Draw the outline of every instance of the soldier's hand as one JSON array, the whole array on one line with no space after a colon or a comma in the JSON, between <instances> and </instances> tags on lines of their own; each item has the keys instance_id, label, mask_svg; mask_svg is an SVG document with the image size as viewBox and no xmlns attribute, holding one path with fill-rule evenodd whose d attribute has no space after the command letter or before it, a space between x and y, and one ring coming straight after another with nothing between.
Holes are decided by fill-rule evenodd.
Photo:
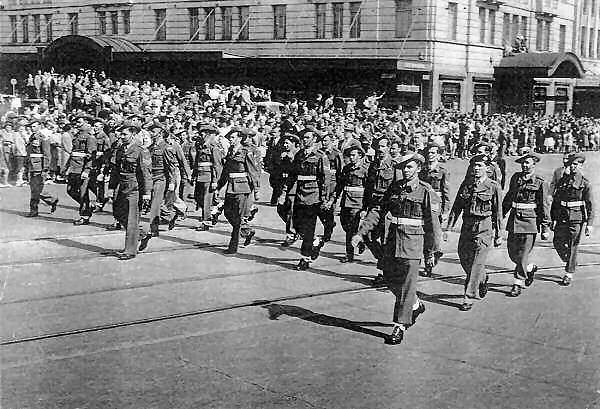
<instances>
[{"instance_id":1,"label":"soldier's hand","mask_svg":"<svg viewBox=\"0 0 600 409\"><path fill-rule=\"evenodd\" d=\"M586 224L585 231L585 235L588 237L592 235L593 230L593 226L587 225Z\"/></svg>"},{"instance_id":2,"label":"soldier's hand","mask_svg":"<svg viewBox=\"0 0 600 409\"><path fill-rule=\"evenodd\" d=\"M278 205L284 205L284 204L286 200L286 195L284 194L282 195L280 195L277 202Z\"/></svg>"},{"instance_id":3,"label":"soldier's hand","mask_svg":"<svg viewBox=\"0 0 600 409\"><path fill-rule=\"evenodd\" d=\"M89 172L85 171L81 173L81 179L88 179L89 175Z\"/></svg>"},{"instance_id":4,"label":"soldier's hand","mask_svg":"<svg viewBox=\"0 0 600 409\"><path fill-rule=\"evenodd\" d=\"M358 234L357 234L352 237L351 243L354 248L357 248L362 242L363 244L363 239L362 235Z\"/></svg>"},{"instance_id":5,"label":"soldier's hand","mask_svg":"<svg viewBox=\"0 0 600 409\"><path fill-rule=\"evenodd\" d=\"M175 183L169 183L167 191L169 192L173 192L175 189Z\"/></svg>"},{"instance_id":6,"label":"soldier's hand","mask_svg":"<svg viewBox=\"0 0 600 409\"><path fill-rule=\"evenodd\" d=\"M210 191L213 192L217 190L217 182L212 182L210 185Z\"/></svg>"},{"instance_id":7,"label":"soldier's hand","mask_svg":"<svg viewBox=\"0 0 600 409\"><path fill-rule=\"evenodd\" d=\"M502 237L499 236L494 239L494 247L500 247L502 245L503 241Z\"/></svg>"},{"instance_id":8,"label":"soldier's hand","mask_svg":"<svg viewBox=\"0 0 600 409\"><path fill-rule=\"evenodd\" d=\"M541 239L543 240L547 240L551 237L550 236L549 232L545 231L541 233Z\"/></svg>"}]
</instances>

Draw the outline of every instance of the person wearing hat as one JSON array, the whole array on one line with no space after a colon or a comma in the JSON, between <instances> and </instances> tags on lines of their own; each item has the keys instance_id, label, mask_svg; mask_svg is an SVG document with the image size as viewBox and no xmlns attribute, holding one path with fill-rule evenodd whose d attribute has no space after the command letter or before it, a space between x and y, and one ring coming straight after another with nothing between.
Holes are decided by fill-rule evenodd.
<instances>
[{"instance_id":1,"label":"person wearing hat","mask_svg":"<svg viewBox=\"0 0 600 409\"><path fill-rule=\"evenodd\" d=\"M346 241L345 256L340 259L341 263L350 263L354 261L354 248L352 244L352 237L357 233L361 217L361 213L365 207L364 201L365 195L365 187L367 175L367 166L363 163L362 159L365 153L360 144L355 144L348 147L344 150L344 156L348 158L348 162L343 168L339 178L335 191L334 204L341 196L340 213L340 220L342 227L346 234Z\"/></svg>"},{"instance_id":2,"label":"person wearing hat","mask_svg":"<svg viewBox=\"0 0 600 409\"><path fill-rule=\"evenodd\" d=\"M515 161L521 165L521 171L514 174L510 180L508 190L502 203L503 217L508 216L506 227L508 232L507 247L509 257L515 264L514 281L510 294L514 298L520 295L523 288L528 287L532 284L535 273L538 269L537 265L529 263L529 257L535 243L538 231L541 231L541 238L546 241L549 237L550 211L550 204L548 198L548 185L543 178L535 174L536 165L540 160L540 156L532 152L527 152Z\"/></svg>"},{"instance_id":3,"label":"person wearing hat","mask_svg":"<svg viewBox=\"0 0 600 409\"><path fill-rule=\"evenodd\" d=\"M78 118L80 130L76 132L72 139L72 150L67 165L67 194L79 204L79 219L73 222L74 225L89 225L92 214L92 209L90 205L89 191L91 186L90 181L90 176L97 149L97 141L87 123L87 117L82 116Z\"/></svg>"},{"instance_id":4,"label":"person wearing hat","mask_svg":"<svg viewBox=\"0 0 600 409\"><path fill-rule=\"evenodd\" d=\"M564 174L568 174L570 172L570 168L569 164L571 155L570 153L565 153L562 158L563 166L560 167L554 170L552 179L550 183L550 187L549 192L550 196L553 196L560 180Z\"/></svg>"},{"instance_id":5,"label":"person wearing hat","mask_svg":"<svg viewBox=\"0 0 600 409\"><path fill-rule=\"evenodd\" d=\"M498 164L494 160L493 162L490 154L491 148L489 143L485 142L481 142L476 144L474 148L474 155L486 155L489 159L487 166L487 173L489 178L497 182L501 183L502 179L502 172Z\"/></svg>"},{"instance_id":6,"label":"person wearing hat","mask_svg":"<svg viewBox=\"0 0 600 409\"><path fill-rule=\"evenodd\" d=\"M430 142L424 150L425 156L425 164L422 168L419 174L419 178L423 181L431 185L432 189L439 196L441 207L438 215L441 226L446 221L450 206L449 187L450 172L440 162L440 154L441 146L434 142ZM431 276L433 269L443 254L440 248L434 250L434 259L425 259L425 267L424 276Z\"/></svg>"},{"instance_id":7,"label":"person wearing hat","mask_svg":"<svg viewBox=\"0 0 600 409\"><path fill-rule=\"evenodd\" d=\"M169 224L167 229L172 230L175 226L178 217L185 219L188 207L185 200L182 199L187 196L185 191L188 184L193 188L192 172L190 166L190 162L193 162L193 145L191 141L189 143L189 158L184 149L183 144L188 143L187 138L184 142L185 131L181 130L174 130L166 135L166 141L174 154L177 168L175 172L175 191L167 191L165 199L165 205L168 215Z\"/></svg>"},{"instance_id":8,"label":"person wearing hat","mask_svg":"<svg viewBox=\"0 0 600 409\"><path fill-rule=\"evenodd\" d=\"M299 139L294 133L286 132L279 137L278 135L269 139L267 143L268 146L264 162L265 169L269 174L269 184L272 188L272 192L270 200L270 204L274 206L277 205L277 201L283 190L287 176L283 177L284 171L280 163L282 159L288 157L288 152L285 146L286 140L291 141L295 140L299 143Z\"/></svg>"},{"instance_id":9,"label":"person wearing hat","mask_svg":"<svg viewBox=\"0 0 600 409\"><path fill-rule=\"evenodd\" d=\"M280 177L281 189L278 193L277 200L281 195L287 183L295 155L298 151L299 139L295 134L289 133L285 133L280 140L281 147L277 156L273 157L273 167L272 172L276 172ZM282 204L277 203L277 212L279 216L285 224L286 237L281 245L284 247L290 247L297 239L296 229L293 226L293 210L295 194L295 189L291 189Z\"/></svg>"},{"instance_id":10,"label":"person wearing hat","mask_svg":"<svg viewBox=\"0 0 600 409\"><path fill-rule=\"evenodd\" d=\"M89 186L91 191L95 194L96 198L95 206L91 206L97 211L101 211L107 202L105 195L107 184L107 180L105 180L105 174L104 169L110 157L111 140L105 131L105 121L99 118L96 118L93 124L93 131L96 141L96 151L92 160Z\"/></svg>"},{"instance_id":11,"label":"person wearing hat","mask_svg":"<svg viewBox=\"0 0 600 409\"><path fill-rule=\"evenodd\" d=\"M342 153L349 147L355 145L359 145L360 147L360 143L355 137L355 127L351 124L347 124L344 126L343 137L339 145L339 148ZM344 164L348 163L348 158L344 156Z\"/></svg>"},{"instance_id":12,"label":"person wearing hat","mask_svg":"<svg viewBox=\"0 0 600 409\"><path fill-rule=\"evenodd\" d=\"M40 125L39 121L35 120L28 124L32 132L27 145L27 166L29 177L30 193L30 211L26 217L38 217L38 208L40 200L44 201L50 208L50 214L55 212L59 199L55 196L44 192L44 183L47 177L50 163L50 145L48 139L44 138L40 131Z\"/></svg>"},{"instance_id":13,"label":"person wearing hat","mask_svg":"<svg viewBox=\"0 0 600 409\"><path fill-rule=\"evenodd\" d=\"M227 185L223 210L226 218L232 226L231 238L225 254L235 254L238 250L240 236L245 238L244 246L248 246L256 232L247 225L247 217L250 204L250 195L253 194L255 200L259 200L260 174L252 153L248 147L241 145L245 136L242 129L232 128L227 135L231 143L229 151L225 158L222 172L216 187L217 191Z\"/></svg>"},{"instance_id":14,"label":"person wearing hat","mask_svg":"<svg viewBox=\"0 0 600 409\"><path fill-rule=\"evenodd\" d=\"M124 251L117 256L122 260L128 260L136 257L138 250L140 227L140 208L139 203L141 195L142 203L141 208L146 208L150 203L151 193L153 184L151 171L152 163L148 150L142 147L137 136L140 128L131 124L126 124L117 129L121 133L122 141L115 154L116 160L111 174L107 196L112 198L115 188L119 187L113 201L113 214L115 218L126 230Z\"/></svg>"},{"instance_id":15,"label":"person wearing hat","mask_svg":"<svg viewBox=\"0 0 600 409\"><path fill-rule=\"evenodd\" d=\"M383 252L383 274L387 285L396 298L393 315L393 329L386 342L393 345L401 343L406 330L415 323L417 317L425 311L425 306L417 297L417 283L420 261L423 256L425 243L438 240L440 227L438 218L439 200L429 185L419 180L418 175L425 159L418 153L410 152L403 157L399 164L403 174L403 178L392 183L379 204L369 211L357 233L352 240L352 244L356 247L363 241L363 237L375 229L380 223L384 223ZM433 249L438 246L434 242Z\"/></svg>"},{"instance_id":16,"label":"person wearing hat","mask_svg":"<svg viewBox=\"0 0 600 409\"><path fill-rule=\"evenodd\" d=\"M476 154L471 158L469 166L470 174L466 176L459 188L448 218L447 229L453 229L461 213L463 221L458 244L458 253L461 265L466 274L464 290L464 299L460 309L465 312L471 309L475 300L485 297L488 289L488 277L484 267L491 246L497 247L501 245L500 229L502 220L501 197L501 189L498 183L488 177L489 158L488 154Z\"/></svg>"},{"instance_id":17,"label":"person wearing hat","mask_svg":"<svg viewBox=\"0 0 600 409\"><path fill-rule=\"evenodd\" d=\"M295 193L293 211L293 225L302 238L301 252L301 258L297 266L297 270L307 270L315 252L314 247L319 245L320 241L315 241L315 230L317 217L322 208L327 206L326 200L330 197L329 188L330 175L328 158L317 147L317 138L314 132L309 131L301 133L301 148L295 155L286 185L278 202L282 205L295 186Z\"/></svg>"},{"instance_id":18,"label":"person wearing hat","mask_svg":"<svg viewBox=\"0 0 600 409\"><path fill-rule=\"evenodd\" d=\"M571 284L577 265L577 257L578 247L583 232L589 237L592 232L592 225L594 217L595 206L593 199L591 183L582 173L581 169L585 159L584 153L573 153L569 158L568 162L569 172L564 174L559 181L553 194L553 199L551 209L551 216L554 233L553 243L555 249L562 261L566 263L565 272L561 284L567 286Z\"/></svg>"},{"instance_id":19,"label":"person wearing hat","mask_svg":"<svg viewBox=\"0 0 600 409\"><path fill-rule=\"evenodd\" d=\"M335 225L335 206L333 201L339 179L343 166L343 159L342 154L336 146L335 141L330 133L319 133L317 137L317 142L320 143L320 149L329 161L329 172L330 176L328 190L330 196L324 199L328 206L322 206L319 213L318 217L323 225L323 235L317 248L321 248L326 242L330 241ZM319 254L314 253L313 256Z\"/></svg>"},{"instance_id":20,"label":"person wearing hat","mask_svg":"<svg viewBox=\"0 0 600 409\"><path fill-rule=\"evenodd\" d=\"M154 124L149 127L152 137L152 141L149 150L151 161L152 189L151 200L149 212L149 230L145 229L139 246L138 251L143 251L147 246L150 239L159 236L160 212L160 208L167 192L171 193L175 191L176 183L177 162L175 152L167 142L165 138L166 134L166 130L159 124Z\"/></svg>"},{"instance_id":21,"label":"person wearing hat","mask_svg":"<svg viewBox=\"0 0 600 409\"><path fill-rule=\"evenodd\" d=\"M218 180L220 179L223 165L223 156L216 143L215 139L218 132L217 128L208 124L197 124L198 135L195 141L195 153L192 168L192 179L194 183L194 196L196 203L196 209L202 208L202 215L200 218L200 226L196 229L199 231L209 231L210 212L213 200L213 195L216 190Z\"/></svg>"}]
</instances>

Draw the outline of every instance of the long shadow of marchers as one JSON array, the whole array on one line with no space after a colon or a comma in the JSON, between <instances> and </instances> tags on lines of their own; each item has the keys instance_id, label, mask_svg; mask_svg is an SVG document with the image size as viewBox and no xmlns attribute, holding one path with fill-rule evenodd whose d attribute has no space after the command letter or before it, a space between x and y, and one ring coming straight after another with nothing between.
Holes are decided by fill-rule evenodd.
<instances>
[{"instance_id":1,"label":"long shadow of marchers","mask_svg":"<svg viewBox=\"0 0 600 409\"><path fill-rule=\"evenodd\" d=\"M107 250L106 248L97 246L91 244L83 243L73 240L65 238L51 238L47 241L54 243L67 247L76 248L96 253L103 255L111 255L114 251Z\"/></svg>"},{"instance_id":2,"label":"long shadow of marchers","mask_svg":"<svg viewBox=\"0 0 600 409\"><path fill-rule=\"evenodd\" d=\"M74 219L62 218L57 217L53 216L45 216L40 214L33 219L38 220L48 221L66 224L73 224ZM0 212L19 216L24 217L29 213L25 211L21 211L6 209L0 209ZM97 223L97 222L90 221L90 226L102 228L106 228L106 224Z\"/></svg>"},{"instance_id":3,"label":"long shadow of marchers","mask_svg":"<svg viewBox=\"0 0 600 409\"><path fill-rule=\"evenodd\" d=\"M326 326L332 326L342 328L380 338L386 339L389 335L382 332L364 327L374 326L383 327L391 327L392 325L379 322L369 322L353 321L341 318L313 312L313 311L303 308L291 305L275 304L269 304L262 307L268 310L270 320L276 320L283 315L296 318Z\"/></svg>"},{"instance_id":4,"label":"long shadow of marchers","mask_svg":"<svg viewBox=\"0 0 600 409\"><path fill-rule=\"evenodd\" d=\"M457 309L461 307L461 304L449 301L446 299L455 299L457 298L462 299L464 295L456 294L426 294L417 290L417 294L420 299L437 304L452 307Z\"/></svg>"},{"instance_id":5,"label":"long shadow of marchers","mask_svg":"<svg viewBox=\"0 0 600 409\"><path fill-rule=\"evenodd\" d=\"M267 265L271 265L286 269L294 270L295 265L291 263L289 259L276 258L250 254L238 253L234 255L223 255L223 249L201 245L197 245L196 247L201 250L223 256L224 257L229 257L256 262ZM310 267L306 272L326 276L339 278L343 280L364 285L370 287L373 280L350 274L337 273L332 271ZM164 240L182 244L193 245L199 244L195 241L178 237L161 235L160 238Z\"/></svg>"},{"instance_id":6,"label":"long shadow of marchers","mask_svg":"<svg viewBox=\"0 0 600 409\"><path fill-rule=\"evenodd\" d=\"M551 275L547 274L541 274L537 273L539 274L535 274L535 280L543 281L547 282L551 282L559 284L562 282L562 277L560 276Z\"/></svg>"}]
</instances>

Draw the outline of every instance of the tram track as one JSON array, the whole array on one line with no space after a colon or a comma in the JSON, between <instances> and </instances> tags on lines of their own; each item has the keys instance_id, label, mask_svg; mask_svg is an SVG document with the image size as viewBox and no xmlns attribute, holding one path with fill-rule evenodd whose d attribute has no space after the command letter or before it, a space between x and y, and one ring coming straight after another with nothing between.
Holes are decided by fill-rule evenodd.
<instances>
[{"instance_id":1,"label":"tram track","mask_svg":"<svg viewBox=\"0 0 600 409\"><path fill-rule=\"evenodd\" d=\"M0 346L8 346L66 337L89 333L99 332L142 325L212 314L220 312L245 308L258 307L281 302L306 299L331 295L347 294L357 292L380 291L386 287L363 286L354 286L332 290L310 292L261 300L255 300L247 302L227 304L222 306L193 310L176 313L160 315L124 321L120 321L81 328L59 331L0 341ZM430 281L443 281L463 278L464 274L459 275L431 277L419 277L419 282ZM538 272L543 271L561 270L565 267L561 266L547 266L539 267ZM490 271L489 275L512 273L511 269ZM600 261L588 263L581 263L578 267L587 267L600 266Z\"/></svg>"}]
</instances>

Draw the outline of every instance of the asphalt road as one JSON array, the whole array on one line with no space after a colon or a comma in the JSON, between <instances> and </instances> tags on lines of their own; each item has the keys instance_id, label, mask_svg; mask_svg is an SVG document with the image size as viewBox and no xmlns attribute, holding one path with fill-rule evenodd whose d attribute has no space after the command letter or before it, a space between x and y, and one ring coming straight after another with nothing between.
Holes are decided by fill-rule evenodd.
<instances>
[{"instance_id":1,"label":"asphalt road","mask_svg":"<svg viewBox=\"0 0 600 409\"><path fill-rule=\"evenodd\" d=\"M487 297L469 312L459 312L464 277L456 253L457 233L451 233L435 277L421 279L418 289L427 309L399 346L384 345L384 336L390 332L393 297L388 291L369 285L376 272L373 258L365 252L352 266L337 261L343 254L343 233L340 228L309 271L295 271L299 245L286 249L279 246L284 232L273 208L262 205L256 221L257 243L234 256L222 256L231 229L224 221L209 232L199 233L189 228L197 223L192 217L150 242L148 250L132 261L121 262L105 252L123 247L124 233L104 230L111 219L109 212L95 215L90 226L74 227L75 205L66 195L64 185L47 186L61 196L61 205L54 215L44 214L38 219L27 219L28 188L0 189L0 408L489 408L600 408L600 232L582 241L580 265L571 288L557 285L564 269L550 242L538 241L533 257L541 268L533 285L519 298L509 298L512 267L504 247L493 250L488 263L492 288ZM600 192L599 157L590 157L585 170ZM560 156L544 156L539 172L547 176L560 160ZM464 161L452 161L453 193L464 171Z\"/></svg>"}]
</instances>

